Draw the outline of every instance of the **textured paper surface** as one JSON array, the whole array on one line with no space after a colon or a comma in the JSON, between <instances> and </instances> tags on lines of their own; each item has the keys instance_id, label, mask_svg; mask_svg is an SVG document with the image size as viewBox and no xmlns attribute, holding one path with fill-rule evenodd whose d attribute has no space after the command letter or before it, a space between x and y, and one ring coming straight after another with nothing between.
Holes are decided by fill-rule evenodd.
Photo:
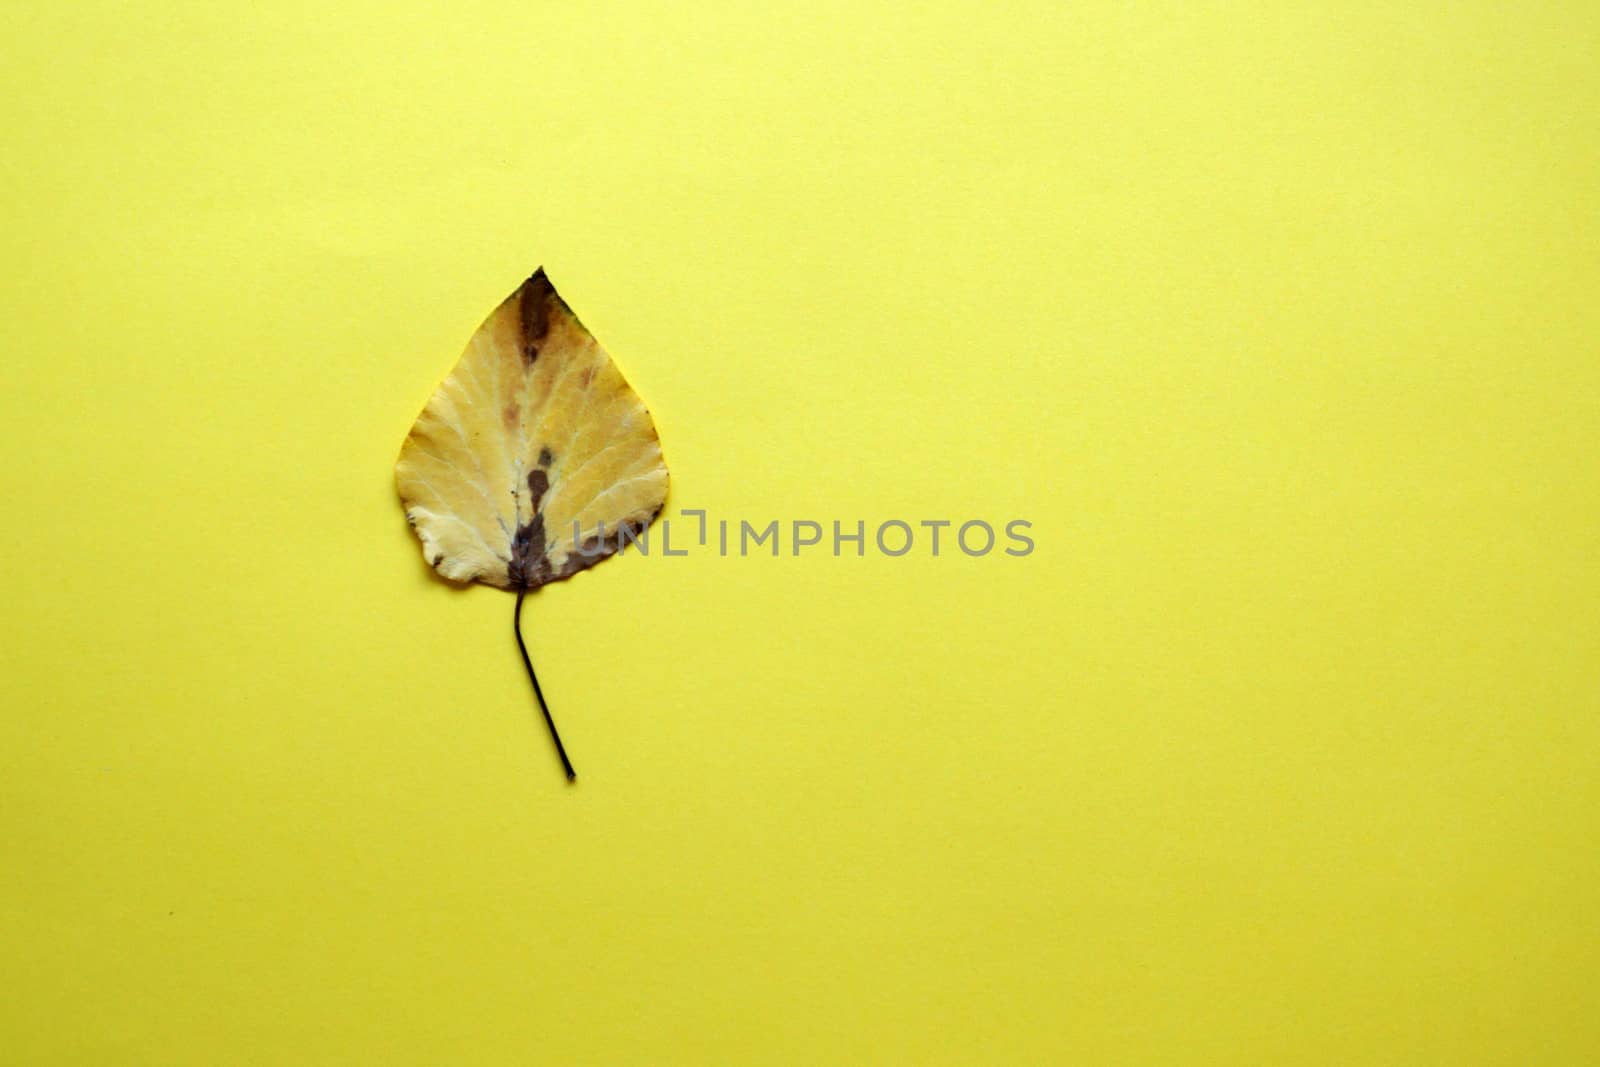
<instances>
[{"instance_id":1,"label":"textured paper surface","mask_svg":"<svg viewBox=\"0 0 1600 1067\"><path fill-rule=\"evenodd\" d=\"M0 1059L17 1064L1586 1064L1600 1060L1597 1007L1600 388L1595 5L867 5L379 5L24 5L11 8L0 53L6 386L0 398L6 585L0 628ZM566 786L515 656L504 593L450 589L428 571L394 497L395 448L484 312L541 262L655 414L673 469L672 504L741 519L1031 519L1031 557L620 559L540 590L523 612L539 673L583 780Z\"/></svg>"}]
</instances>

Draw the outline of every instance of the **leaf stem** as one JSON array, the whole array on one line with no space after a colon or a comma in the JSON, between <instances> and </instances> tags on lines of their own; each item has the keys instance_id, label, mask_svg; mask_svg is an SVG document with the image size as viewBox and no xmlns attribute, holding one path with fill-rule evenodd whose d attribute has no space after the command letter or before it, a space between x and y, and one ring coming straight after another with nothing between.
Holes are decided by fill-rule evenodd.
<instances>
[{"instance_id":1,"label":"leaf stem","mask_svg":"<svg viewBox=\"0 0 1600 1067\"><path fill-rule=\"evenodd\" d=\"M521 633L520 618L525 589L518 588L514 616L514 630L518 646L535 694L549 729L569 781L576 780L576 773L566 753L555 724L544 698Z\"/></svg>"}]
</instances>

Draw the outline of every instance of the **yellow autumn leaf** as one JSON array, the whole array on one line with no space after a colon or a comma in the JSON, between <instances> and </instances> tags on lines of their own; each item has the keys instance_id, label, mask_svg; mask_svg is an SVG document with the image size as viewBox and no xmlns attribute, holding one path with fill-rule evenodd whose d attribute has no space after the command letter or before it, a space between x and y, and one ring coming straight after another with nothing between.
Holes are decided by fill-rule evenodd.
<instances>
[{"instance_id":1,"label":"yellow autumn leaf","mask_svg":"<svg viewBox=\"0 0 1600 1067\"><path fill-rule=\"evenodd\" d=\"M669 477L652 418L639 397L539 269L493 311L473 335L459 361L430 398L402 446L396 469L398 492L428 563L449 580L480 582L515 591L514 632L528 675L569 780L576 777L542 693L520 629L524 593L593 565L621 548L624 533L640 534L664 507Z\"/></svg>"},{"instance_id":2,"label":"yellow autumn leaf","mask_svg":"<svg viewBox=\"0 0 1600 1067\"><path fill-rule=\"evenodd\" d=\"M567 577L617 551L621 530L641 531L662 510L669 477L651 415L619 370L557 293L541 268L495 309L476 331L456 366L431 397L402 446L396 470L399 493L428 562L445 578L525 591Z\"/></svg>"}]
</instances>

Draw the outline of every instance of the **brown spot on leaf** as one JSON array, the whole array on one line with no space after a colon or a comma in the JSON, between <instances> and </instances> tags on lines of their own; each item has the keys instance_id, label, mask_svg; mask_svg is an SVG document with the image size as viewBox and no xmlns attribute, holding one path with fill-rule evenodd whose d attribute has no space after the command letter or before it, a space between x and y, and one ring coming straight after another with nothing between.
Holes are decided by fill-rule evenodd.
<instances>
[{"instance_id":1,"label":"brown spot on leaf","mask_svg":"<svg viewBox=\"0 0 1600 1067\"><path fill-rule=\"evenodd\" d=\"M541 344L548 334L550 323L550 304L555 292L541 268L525 282L519 291L519 315L523 358L529 366L538 358Z\"/></svg>"},{"instance_id":2,"label":"brown spot on leaf","mask_svg":"<svg viewBox=\"0 0 1600 1067\"><path fill-rule=\"evenodd\" d=\"M538 465L542 467L549 467L553 460L553 456L550 449L546 446L541 448L538 458Z\"/></svg>"},{"instance_id":3,"label":"brown spot on leaf","mask_svg":"<svg viewBox=\"0 0 1600 1067\"><path fill-rule=\"evenodd\" d=\"M529 473L527 478L530 494L530 509L535 512L539 510L543 495L549 489L549 479L547 473L542 469L538 469Z\"/></svg>"},{"instance_id":4,"label":"brown spot on leaf","mask_svg":"<svg viewBox=\"0 0 1600 1067\"><path fill-rule=\"evenodd\" d=\"M507 569L512 587L533 588L553 580L557 577L552 564L546 555L548 548L543 518L540 509L543 497L549 488L549 477L545 470L537 469L526 475L532 518L517 529L512 541L512 558Z\"/></svg>"},{"instance_id":5,"label":"brown spot on leaf","mask_svg":"<svg viewBox=\"0 0 1600 1067\"><path fill-rule=\"evenodd\" d=\"M587 536L569 552L561 566L547 580L563 579L592 566L620 551L625 543L638 543L640 538L660 513L664 505L657 505L648 517L625 520L614 530Z\"/></svg>"},{"instance_id":6,"label":"brown spot on leaf","mask_svg":"<svg viewBox=\"0 0 1600 1067\"><path fill-rule=\"evenodd\" d=\"M440 566L446 557L441 553L435 555L432 561L432 565L436 568Z\"/></svg>"},{"instance_id":7,"label":"brown spot on leaf","mask_svg":"<svg viewBox=\"0 0 1600 1067\"><path fill-rule=\"evenodd\" d=\"M507 404L502 413L503 424L508 432L515 431L520 421L521 413L518 403L514 401Z\"/></svg>"},{"instance_id":8,"label":"brown spot on leaf","mask_svg":"<svg viewBox=\"0 0 1600 1067\"><path fill-rule=\"evenodd\" d=\"M535 514L531 520L518 528L512 542L512 559L508 567L508 574L513 587L531 588L547 583L554 578L553 568L546 556L547 547L542 515Z\"/></svg>"}]
</instances>

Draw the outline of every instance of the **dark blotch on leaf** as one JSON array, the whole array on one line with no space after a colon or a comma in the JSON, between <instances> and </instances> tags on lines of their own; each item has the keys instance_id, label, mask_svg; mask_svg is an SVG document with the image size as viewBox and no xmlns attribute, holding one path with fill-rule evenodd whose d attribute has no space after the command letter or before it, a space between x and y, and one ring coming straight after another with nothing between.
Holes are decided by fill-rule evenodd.
<instances>
[{"instance_id":1,"label":"dark blotch on leaf","mask_svg":"<svg viewBox=\"0 0 1600 1067\"><path fill-rule=\"evenodd\" d=\"M513 587L520 588L530 588L544 584L555 576L546 555L545 531L542 516L535 513L532 519L518 528L512 542L512 559L507 570Z\"/></svg>"},{"instance_id":2,"label":"dark blotch on leaf","mask_svg":"<svg viewBox=\"0 0 1600 1067\"><path fill-rule=\"evenodd\" d=\"M525 282L519 291L519 315L523 346L523 357L526 363L531 364L537 359L541 344L549 332L550 318L550 303L555 294L542 268Z\"/></svg>"}]
</instances>

